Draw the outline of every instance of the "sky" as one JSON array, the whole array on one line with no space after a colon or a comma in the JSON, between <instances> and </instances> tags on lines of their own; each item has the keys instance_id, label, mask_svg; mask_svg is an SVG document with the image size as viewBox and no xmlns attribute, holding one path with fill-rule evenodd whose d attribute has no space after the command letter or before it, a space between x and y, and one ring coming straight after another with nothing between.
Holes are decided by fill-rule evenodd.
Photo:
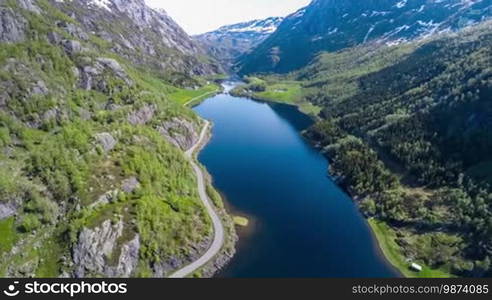
<instances>
[{"instance_id":1,"label":"sky","mask_svg":"<svg viewBox=\"0 0 492 300\"><path fill-rule=\"evenodd\" d=\"M310 0L146 0L147 4L154 8L164 8L173 19L190 35L198 34L214 30L222 26L256 19L261 19L273 16L285 16L296 11L296 10L309 4Z\"/></svg>"}]
</instances>

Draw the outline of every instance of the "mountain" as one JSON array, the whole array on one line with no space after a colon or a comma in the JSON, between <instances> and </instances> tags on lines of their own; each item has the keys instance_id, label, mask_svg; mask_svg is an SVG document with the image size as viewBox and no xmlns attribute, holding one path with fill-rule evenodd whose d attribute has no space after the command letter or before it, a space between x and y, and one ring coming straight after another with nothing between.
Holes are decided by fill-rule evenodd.
<instances>
[{"instance_id":1,"label":"mountain","mask_svg":"<svg viewBox=\"0 0 492 300\"><path fill-rule=\"evenodd\" d=\"M60 0L55 1L54 5L75 20L79 25L81 31L91 33L110 46L112 52L129 60L133 63L152 68L159 72L178 72L190 75L205 75L219 72L220 68L212 63L201 49L168 15L165 10L159 9L154 10L146 5L144 0L80 0L74 1ZM77 37L82 40L86 37L82 35ZM62 23L57 26L62 27L67 24Z\"/></svg>"},{"instance_id":2,"label":"mountain","mask_svg":"<svg viewBox=\"0 0 492 300\"><path fill-rule=\"evenodd\" d=\"M285 73L305 66L319 51L335 51L369 42L376 42L394 44L427 36L438 32L453 31L492 17L492 0L367 0L363 1L355 0L314 0L311 4L286 18L279 26L278 30L253 51L240 59L241 73L274 72Z\"/></svg>"},{"instance_id":3,"label":"mountain","mask_svg":"<svg viewBox=\"0 0 492 300\"><path fill-rule=\"evenodd\" d=\"M203 46L212 57L221 62L226 68L230 69L240 55L248 53L254 48L262 42L275 31L284 18L280 17L272 17L261 20L257 20L224 26L214 31L195 36L194 39L203 45Z\"/></svg>"},{"instance_id":4,"label":"mountain","mask_svg":"<svg viewBox=\"0 0 492 300\"><path fill-rule=\"evenodd\" d=\"M183 103L209 90L211 85L203 75L215 75L219 68L165 12L151 9L141 0L0 0L0 277L164 277L195 260L207 249L213 237L213 229L198 192L195 174L190 163L183 153L197 142L203 123L190 109L184 107ZM199 272L204 276L210 276L231 254L233 249L228 245L216 259ZM214 203L220 203L220 197L214 196ZM218 207L226 221L228 215Z\"/></svg>"}]
</instances>

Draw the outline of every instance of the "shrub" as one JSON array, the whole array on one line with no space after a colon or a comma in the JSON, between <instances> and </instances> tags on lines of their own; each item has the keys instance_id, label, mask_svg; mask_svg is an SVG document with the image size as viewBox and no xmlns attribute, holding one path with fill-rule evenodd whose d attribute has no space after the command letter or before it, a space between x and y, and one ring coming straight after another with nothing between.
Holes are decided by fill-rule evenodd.
<instances>
[{"instance_id":1,"label":"shrub","mask_svg":"<svg viewBox=\"0 0 492 300\"><path fill-rule=\"evenodd\" d=\"M20 229L22 232L29 233L37 229L41 226L41 223L38 218L35 214L26 214L23 218L21 222Z\"/></svg>"}]
</instances>

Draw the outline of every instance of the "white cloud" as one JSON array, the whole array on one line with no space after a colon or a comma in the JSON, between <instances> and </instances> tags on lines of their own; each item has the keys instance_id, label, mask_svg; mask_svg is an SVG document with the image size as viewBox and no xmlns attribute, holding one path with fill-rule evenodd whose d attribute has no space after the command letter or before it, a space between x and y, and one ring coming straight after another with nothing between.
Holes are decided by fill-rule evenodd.
<instances>
[{"instance_id":1,"label":"white cloud","mask_svg":"<svg viewBox=\"0 0 492 300\"><path fill-rule=\"evenodd\" d=\"M146 0L147 4L155 8L163 8L190 34L198 34L216 29L224 25L274 16L285 16L308 4L311 0Z\"/></svg>"}]
</instances>

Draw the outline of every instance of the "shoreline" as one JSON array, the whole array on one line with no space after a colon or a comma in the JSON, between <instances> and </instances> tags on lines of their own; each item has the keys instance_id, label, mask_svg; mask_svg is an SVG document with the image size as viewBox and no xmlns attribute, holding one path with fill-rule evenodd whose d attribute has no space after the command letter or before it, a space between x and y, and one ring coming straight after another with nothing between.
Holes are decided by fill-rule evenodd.
<instances>
[{"instance_id":1,"label":"shoreline","mask_svg":"<svg viewBox=\"0 0 492 300\"><path fill-rule=\"evenodd\" d=\"M208 120L209 124L205 138L195 151L193 157L199 168L202 170L207 187L207 193L216 212L220 218L223 226L224 226L224 240L220 251L210 260L191 275L200 275L197 277L211 278L221 271L233 258L236 252L236 247L239 242L239 236L233 221L233 216L227 209L228 206L227 201L213 185L213 178L205 167L198 159L200 152L205 148L212 138L212 133L213 123ZM218 199L214 199L215 197L209 193L208 188L211 188L214 193L218 195ZM220 201L220 205L215 204L216 201ZM200 101L208 99L206 98Z\"/></svg>"},{"instance_id":2,"label":"shoreline","mask_svg":"<svg viewBox=\"0 0 492 300\"><path fill-rule=\"evenodd\" d=\"M233 257L235 253L238 237L233 220L233 216L227 211L224 199L213 185L212 177L198 159L200 153L211 140L213 124L195 113L202 122L203 126L200 131L200 137L196 144L190 149L183 153L189 159L191 166L195 171L199 186L199 192L202 187L204 195L199 196L203 203L213 224L219 219L219 226L213 226L213 238L206 251L202 253L198 259L172 272L169 278L178 278L199 277L211 278L223 268ZM218 87L215 91L205 93L189 100L182 105L191 109L202 102L223 92L223 88ZM220 247L215 254L211 255L208 252L215 251L216 243L220 243ZM203 263L199 261L206 259ZM199 183L203 179L202 185ZM218 194L218 199L214 196ZM216 235L218 231L220 236Z\"/></svg>"},{"instance_id":3,"label":"shoreline","mask_svg":"<svg viewBox=\"0 0 492 300\"><path fill-rule=\"evenodd\" d=\"M265 103L276 104L281 104L290 106L295 107L303 114L308 116L314 120L312 121L316 121L320 119L317 114L307 111L304 110L302 106L304 104L310 104L306 102L302 103L279 101L269 98L264 98L254 94L255 93L241 93L233 92L233 89L231 92L231 96L247 98L253 100Z\"/></svg>"}]
</instances>

